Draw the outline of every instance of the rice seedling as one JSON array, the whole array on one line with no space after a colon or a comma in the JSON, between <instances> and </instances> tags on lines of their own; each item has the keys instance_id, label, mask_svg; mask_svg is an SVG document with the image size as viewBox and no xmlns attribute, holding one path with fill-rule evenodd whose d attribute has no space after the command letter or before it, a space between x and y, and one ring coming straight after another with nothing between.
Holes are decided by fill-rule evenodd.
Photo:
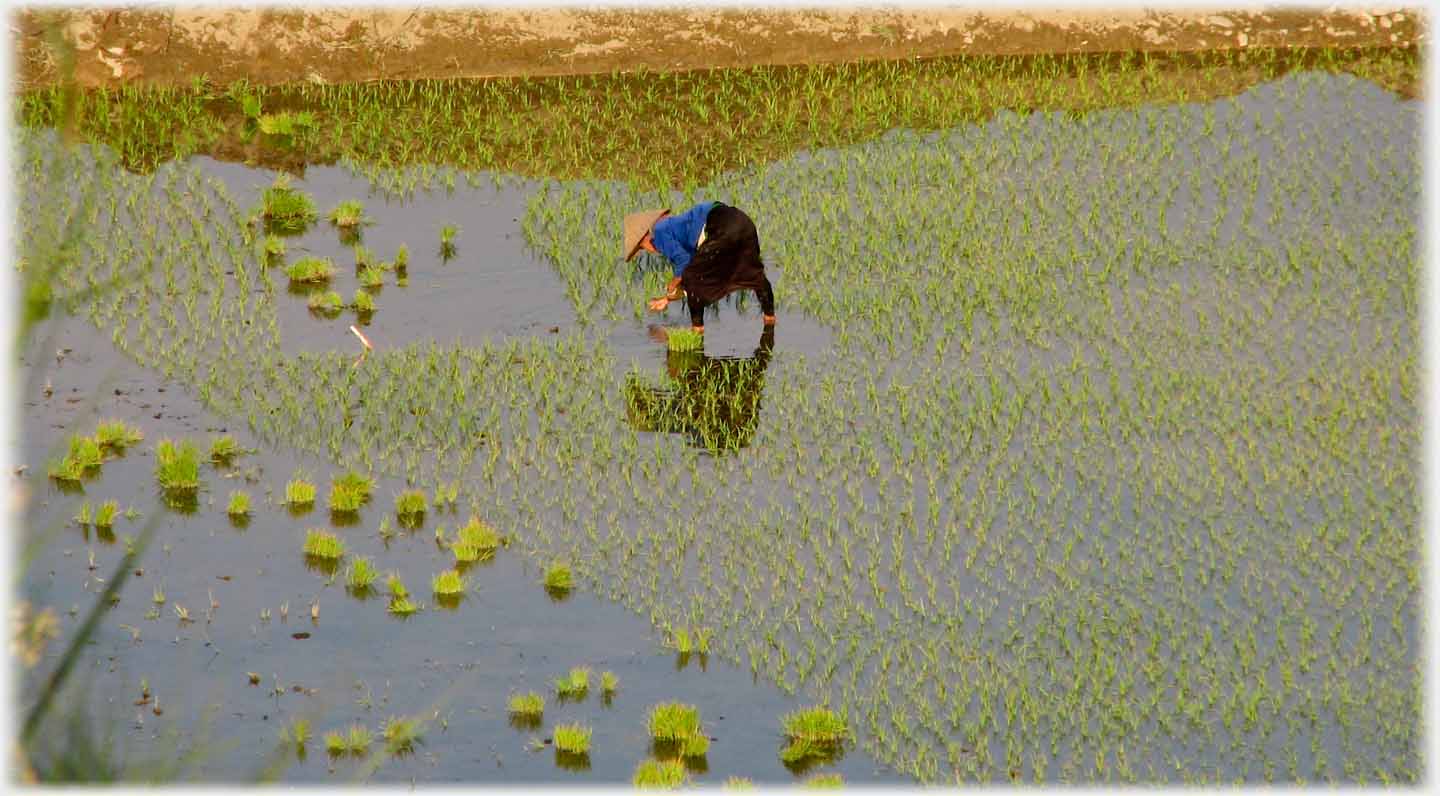
<instances>
[{"instance_id":1,"label":"rice seedling","mask_svg":"<svg viewBox=\"0 0 1440 796\"><path fill-rule=\"evenodd\" d=\"M233 436L226 434L213 440L210 449L209 460L215 463L227 464L240 453L239 444Z\"/></svg>"},{"instance_id":2,"label":"rice seedling","mask_svg":"<svg viewBox=\"0 0 1440 796\"><path fill-rule=\"evenodd\" d=\"M458 227L452 224L444 224L440 230L440 240L442 247L452 245L456 235L459 231Z\"/></svg>"},{"instance_id":3,"label":"rice seedling","mask_svg":"<svg viewBox=\"0 0 1440 796\"><path fill-rule=\"evenodd\" d=\"M143 432L137 427L129 425L119 420L105 420L98 424L93 438L96 444L103 450L108 448L117 451L122 451L126 448L136 444L143 440Z\"/></svg>"},{"instance_id":4,"label":"rice seedling","mask_svg":"<svg viewBox=\"0 0 1440 796\"><path fill-rule=\"evenodd\" d=\"M273 234L268 234L263 238L262 251L267 263L283 257L286 253L287 249L284 239L277 235Z\"/></svg>"},{"instance_id":5,"label":"rice seedling","mask_svg":"<svg viewBox=\"0 0 1440 796\"><path fill-rule=\"evenodd\" d=\"M97 470L103 461L103 455L100 446L94 438L77 435L72 435L69 439L67 453L60 463L50 466L49 476L60 481L78 481Z\"/></svg>"},{"instance_id":6,"label":"rice seedling","mask_svg":"<svg viewBox=\"0 0 1440 796\"><path fill-rule=\"evenodd\" d=\"M678 328L669 330L666 339L669 350L679 352L691 352L704 350L704 335L691 329Z\"/></svg>"},{"instance_id":7,"label":"rice seedling","mask_svg":"<svg viewBox=\"0 0 1440 796\"><path fill-rule=\"evenodd\" d=\"M408 247L402 243L397 249L393 262L393 267L398 273L403 275L408 267Z\"/></svg>"},{"instance_id":8,"label":"rice seedling","mask_svg":"<svg viewBox=\"0 0 1440 796\"><path fill-rule=\"evenodd\" d=\"M357 277L361 286L367 289L374 289L383 287L384 283L384 271L380 268L376 266L365 266L359 272Z\"/></svg>"},{"instance_id":9,"label":"rice seedling","mask_svg":"<svg viewBox=\"0 0 1440 796\"><path fill-rule=\"evenodd\" d=\"M312 528L307 530L303 550L304 554L308 557L337 561L345 555L345 546L342 540L336 535L321 529Z\"/></svg>"},{"instance_id":10,"label":"rice seedling","mask_svg":"<svg viewBox=\"0 0 1440 796\"><path fill-rule=\"evenodd\" d=\"M197 489L199 485L199 464L198 451L193 442L186 440L177 445L169 439L161 439L155 448L156 464L156 479L163 490L174 492L188 492Z\"/></svg>"},{"instance_id":11,"label":"rice seedling","mask_svg":"<svg viewBox=\"0 0 1440 796\"><path fill-rule=\"evenodd\" d=\"M82 526L87 526L91 524L94 518L92 506L88 500L82 502L80 507L75 517L73 518L76 523Z\"/></svg>"},{"instance_id":12,"label":"rice seedling","mask_svg":"<svg viewBox=\"0 0 1440 796\"><path fill-rule=\"evenodd\" d=\"M701 734L699 711L695 706L671 702L657 704L652 707L647 717L647 728L653 741L682 744L693 736Z\"/></svg>"},{"instance_id":13,"label":"rice seedling","mask_svg":"<svg viewBox=\"0 0 1440 796\"><path fill-rule=\"evenodd\" d=\"M424 516L428 508L424 492L419 490L406 490L395 497L395 508L398 521L403 527L412 528L419 527L423 522Z\"/></svg>"},{"instance_id":14,"label":"rice seedling","mask_svg":"<svg viewBox=\"0 0 1440 796\"><path fill-rule=\"evenodd\" d=\"M605 671L601 675L601 688L602 694L611 695L618 689L618 678L613 672Z\"/></svg>"},{"instance_id":15,"label":"rice seedling","mask_svg":"<svg viewBox=\"0 0 1440 796\"><path fill-rule=\"evenodd\" d=\"M432 580L432 590L438 597L457 597L465 593L467 578L455 570L447 570L436 575Z\"/></svg>"},{"instance_id":16,"label":"rice seedling","mask_svg":"<svg viewBox=\"0 0 1440 796\"><path fill-rule=\"evenodd\" d=\"M583 699L588 691L589 685L590 668L582 667L572 667L565 677L557 678L554 682L557 694L561 699Z\"/></svg>"},{"instance_id":17,"label":"rice seedling","mask_svg":"<svg viewBox=\"0 0 1440 796\"><path fill-rule=\"evenodd\" d=\"M360 593L367 592L371 586L379 577L379 572L374 566L373 559L367 556L356 556L351 558L346 573L346 587L353 592Z\"/></svg>"},{"instance_id":18,"label":"rice seedling","mask_svg":"<svg viewBox=\"0 0 1440 796\"><path fill-rule=\"evenodd\" d=\"M507 709L510 714L522 716L528 716L539 718L543 715L544 705L544 699L542 695L534 691L521 694L516 694L511 696L507 704Z\"/></svg>"},{"instance_id":19,"label":"rice seedling","mask_svg":"<svg viewBox=\"0 0 1440 796\"><path fill-rule=\"evenodd\" d=\"M689 758L700 758L705 756L708 751L710 741L709 737L701 733L696 733L685 739L680 745L680 753L682 757Z\"/></svg>"},{"instance_id":20,"label":"rice seedling","mask_svg":"<svg viewBox=\"0 0 1440 796\"><path fill-rule=\"evenodd\" d=\"M285 494L285 503L294 507L308 506L314 502L317 490L315 485L307 479L303 473L297 472L295 477L286 483Z\"/></svg>"},{"instance_id":21,"label":"rice seedling","mask_svg":"<svg viewBox=\"0 0 1440 796\"><path fill-rule=\"evenodd\" d=\"M755 790L754 782L747 778L735 776L730 776L722 783L721 788L724 790Z\"/></svg>"},{"instance_id":22,"label":"rice seedling","mask_svg":"<svg viewBox=\"0 0 1440 796\"><path fill-rule=\"evenodd\" d=\"M544 586L548 594L553 598L559 599L567 596L574 586L573 576L568 564L556 563L547 567L543 581Z\"/></svg>"},{"instance_id":23,"label":"rice seedling","mask_svg":"<svg viewBox=\"0 0 1440 796\"><path fill-rule=\"evenodd\" d=\"M687 770L682 762L675 760L660 761L648 759L641 762L637 767L632 778L632 783L636 788L675 789L680 787L687 781Z\"/></svg>"},{"instance_id":24,"label":"rice seedling","mask_svg":"<svg viewBox=\"0 0 1440 796\"><path fill-rule=\"evenodd\" d=\"M357 512L364 504L368 495L362 488L350 482L338 480L332 480L328 503L329 508L332 512L347 513Z\"/></svg>"},{"instance_id":25,"label":"rice seedling","mask_svg":"<svg viewBox=\"0 0 1440 796\"><path fill-rule=\"evenodd\" d=\"M386 752L393 754L402 754L413 750L413 744L422 738L423 728L418 719L398 717L392 717L385 722L382 728L382 735L386 743Z\"/></svg>"},{"instance_id":26,"label":"rice seedling","mask_svg":"<svg viewBox=\"0 0 1440 796\"><path fill-rule=\"evenodd\" d=\"M374 313L376 307L372 295L363 289L356 289L354 296L353 305L357 313L364 314Z\"/></svg>"},{"instance_id":27,"label":"rice seedling","mask_svg":"<svg viewBox=\"0 0 1440 796\"><path fill-rule=\"evenodd\" d=\"M355 227L370 220L364 216L364 204L357 200L344 200L330 211L329 220L338 227Z\"/></svg>"},{"instance_id":28,"label":"rice seedling","mask_svg":"<svg viewBox=\"0 0 1440 796\"><path fill-rule=\"evenodd\" d=\"M569 754L583 755L589 753L591 737L593 733L592 729L579 723L557 725L554 730L553 740L557 750Z\"/></svg>"},{"instance_id":29,"label":"rice seedling","mask_svg":"<svg viewBox=\"0 0 1440 796\"><path fill-rule=\"evenodd\" d=\"M275 231L287 233L301 232L315 220L317 215L313 200L306 194L290 187L289 176L282 173L262 194L262 214Z\"/></svg>"},{"instance_id":30,"label":"rice seedling","mask_svg":"<svg viewBox=\"0 0 1440 796\"><path fill-rule=\"evenodd\" d=\"M280 735L282 743L294 746L297 754L303 755L310 736L309 720L297 719L289 725L282 727Z\"/></svg>"},{"instance_id":31,"label":"rice seedling","mask_svg":"<svg viewBox=\"0 0 1440 796\"><path fill-rule=\"evenodd\" d=\"M407 597L392 597L387 609L389 613L395 614L401 616L407 616L412 614L419 610L419 606L412 601Z\"/></svg>"},{"instance_id":32,"label":"rice seedling","mask_svg":"<svg viewBox=\"0 0 1440 796\"><path fill-rule=\"evenodd\" d=\"M113 500L107 500L96 509L93 520L93 524L97 529L104 530L112 528L119 510L117 501ZM82 511L85 509L82 505Z\"/></svg>"},{"instance_id":33,"label":"rice seedling","mask_svg":"<svg viewBox=\"0 0 1440 796\"><path fill-rule=\"evenodd\" d=\"M337 731L330 731L325 734L324 741L327 753L334 757L338 757L344 755L348 748L347 740L341 732Z\"/></svg>"},{"instance_id":34,"label":"rice seedling","mask_svg":"<svg viewBox=\"0 0 1440 796\"><path fill-rule=\"evenodd\" d=\"M832 773L830 774L820 774L814 775L804 781L803 786L809 789L837 789L843 787L843 777L839 774Z\"/></svg>"},{"instance_id":35,"label":"rice seedling","mask_svg":"<svg viewBox=\"0 0 1440 796\"><path fill-rule=\"evenodd\" d=\"M290 281L298 283L318 283L327 282L336 272L334 264L326 258L308 256L297 259L286 266L285 271Z\"/></svg>"},{"instance_id":36,"label":"rice seedling","mask_svg":"<svg viewBox=\"0 0 1440 796\"><path fill-rule=\"evenodd\" d=\"M307 306L310 310L325 314L331 314L338 313L344 306L343 298L335 291L323 291L311 295L307 302Z\"/></svg>"}]
</instances>

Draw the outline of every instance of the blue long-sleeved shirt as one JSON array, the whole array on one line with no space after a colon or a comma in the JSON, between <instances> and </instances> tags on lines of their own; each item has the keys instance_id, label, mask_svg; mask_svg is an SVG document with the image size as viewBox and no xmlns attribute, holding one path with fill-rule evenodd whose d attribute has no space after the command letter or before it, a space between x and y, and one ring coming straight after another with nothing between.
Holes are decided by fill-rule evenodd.
<instances>
[{"instance_id":1,"label":"blue long-sleeved shirt","mask_svg":"<svg viewBox=\"0 0 1440 796\"><path fill-rule=\"evenodd\" d=\"M717 202L702 202L680 214L667 216L656 222L652 229L652 237L655 248L671 261L673 275L678 277L689 264L697 248L697 242L703 230L709 212Z\"/></svg>"}]
</instances>

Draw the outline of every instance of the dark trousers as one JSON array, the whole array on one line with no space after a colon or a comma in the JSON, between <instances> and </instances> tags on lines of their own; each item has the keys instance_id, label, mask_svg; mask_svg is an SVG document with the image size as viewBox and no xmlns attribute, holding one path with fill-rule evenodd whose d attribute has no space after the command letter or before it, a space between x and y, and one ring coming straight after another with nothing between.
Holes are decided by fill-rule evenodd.
<instances>
[{"instance_id":1,"label":"dark trousers","mask_svg":"<svg viewBox=\"0 0 1440 796\"><path fill-rule=\"evenodd\" d=\"M755 292L764 314L774 316L773 291L761 261L758 233L753 222L743 211L718 202L707 215L704 241L681 276L693 325L703 326L703 307L736 290L750 289Z\"/></svg>"}]
</instances>

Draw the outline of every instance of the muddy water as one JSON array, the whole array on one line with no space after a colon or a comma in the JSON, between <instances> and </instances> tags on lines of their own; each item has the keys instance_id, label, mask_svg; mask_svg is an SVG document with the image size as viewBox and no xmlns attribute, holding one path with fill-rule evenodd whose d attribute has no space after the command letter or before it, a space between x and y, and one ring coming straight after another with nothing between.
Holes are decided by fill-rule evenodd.
<instances>
[{"instance_id":1,"label":"muddy water","mask_svg":"<svg viewBox=\"0 0 1440 796\"><path fill-rule=\"evenodd\" d=\"M155 540L85 656L79 679L90 684L87 714L115 733L132 760L168 755L167 733L209 731L213 739L233 743L208 749L190 777L210 781L244 781L274 759L280 727L302 716L311 722L310 754L284 770L285 782L345 782L364 775L365 762L325 755L322 733L362 722L376 734L389 716L422 716L428 724L416 754L387 762L371 777L378 781L622 783L650 750L644 715L655 702L677 700L696 704L713 743L695 782L715 784L732 775L778 783L798 780L778 759L780 716L806 703L719 659L670 652L645 618L580 589L558 603L543 591L537 568L516 552L501 550L493 562L470 569L471 591L453 611L436 605L428 581L454 561L433 539L437 524L454 531L469 513L432 510L422 529L383 541L377 531L404 482L383 479L355 525L338 529L350 553L373 556L382 571L397 570L425 610L405 620L387 614L385 597L358 598L306 566L300 550L306 528L331 526L324 503L333 469L327 462L263 444L240 424L213 415L180 385L133 364L87 322L57 314L38 328L23 362L18 454L31 502L30 528L53 534L27 571L20 593L32 602L80 611L64 618L65 635L50 648L53 660L123 554L123 536L137 536L148 520L159 522ZM465 342L551 334L576 322L554 274L526 252L517 222L525 200L524 188L468 185L398 198L371 192L369 183L338 167L311 169L293 185L316 195L322 214L342 198L362 198L375 223L363 228L363 244L387 260L403 242L411 251L408 287L388 278L366 332L379 347L427 339ZM204 464L198 511L187 515L161 507L154 483L152 445L163 436L208 441L231 432L249 452L225 468ZM142 428L147 439L85 484L83 494L63 492L44 475L46 462L71 433L90 433L99 417L118 417ZM282 345L287 352L359 349L346 328L356 317L322 318L306 310L303 296L284 295L277 301ZM668 356L648 325L684 322L676 309L668 317L615 324L601 329L625 364L662 373ZM725 306L711 324L707 351L714 356L749 356L761 335L754 302L744 313ZM557 722L584 722L595 729L587 768L563 767L546 741ZM334 258L348 278L351 251L323 220L288 241L291 259L305 253ZM111 498L142 513L135 521L120 519L108 539L68 522L84 499L96 506ZM275 175L202 159L201 170L223 179L236 197L254 197ZM543 726L533 730L512 727L504 708L509 695L532 689L548 696ZM834 771L854 783L904 781L854 749L834 764L803 773ZM777 349L823 350L828 335L813 321L781 315ZM296 517L278 503L286 482L303 467L321 491L315 508ZM583 702L556 704L551 681L579 664L592 667L592 690ZM241 526L228 520L223 508L232 488L251 493L253 517ZM438 228L447 222L461 226L454 257L440 257ZM612 700L602 700L597 684L601 670L614 671L621 684ZM163 707L135 706L144 679ZM168 597L157 618L146 618L158 585ZM187 608L193 622L179 622L173 606Z\"/></svg>"}]
</instances>

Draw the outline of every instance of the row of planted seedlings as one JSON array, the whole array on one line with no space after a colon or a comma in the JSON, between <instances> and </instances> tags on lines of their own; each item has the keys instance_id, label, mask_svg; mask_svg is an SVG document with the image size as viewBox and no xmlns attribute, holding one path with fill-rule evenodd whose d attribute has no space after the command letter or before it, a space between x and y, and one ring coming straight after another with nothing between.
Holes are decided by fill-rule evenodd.
<instances>
[{"instance_id":1,"label":"row of planted seedlings","mask_svg":"<svg viewBox=\"0 0 1440 796\"><path fill-rule=\"evenodd\" d=\"M1416 368L1412 117L1352 84L1314 78L1278 86L1264 106L1234 105L1236 146L1190 162L1159 146L1195 130L1163 113L1111 114L1086 127L1061 119L1004 120L929 140L903 136L863 150L863 162L842 152L735 177L721 187L761 221L782 270L781 299L840 328L835 352L777 356L764 385L765 421L741 455L715 456L626 428L621 366L604 346L578 337L467 347L420 345L380 353L358 370L342 355L251 358L252 370L202 382L212 400L272 437L330 457L368 456L378 470L423 479L475 472L484 515L517 533L516 548L544 560L569 560L576 581L661 622L712 632L717 652L792 690L829 695L857 718L862 746L921 781L1327 778L1413 778L1417 753L1414 697ZM1155 231L1173 170L1223 178L1244 202L1290 185L1282 206L1224 215L1176 203L1177 225ZM548 250L575 205L600 228L651 197L564 188L546 193L526 222L537 248ZM936 209L904 223L966 266L916 272L912 254L867 233L886 208ZM813 225L768 208L769 195L804 204L865 186L874 201L823 206L837 239L787 254ZM1337 108L1380 103L1335 135L1315 136L1302 108L1314 101ZM1104 138L1115 178L1043 164ZM1256 140L1303 137L1285 158L1260 161L1257 181L1242 167ZM554 262L563 275L576 262L614 262L612 241L580 232L581 254ZM959 317L932 321L910 288L918 277L926 295L957 295ZM1044 270L1049 235L1074 246L1080 265ZM1337 172L1342 193L1373 172L1362 203L1333 203ZM1013 142L981 162L965 152L996 136ZM620 302L632 284L619 277L596 294ZM1332 248L1307 247L1303 234L1329 228ZM852 247L872 258L865 276L853 279ZM964 218L965 207L984 208L973 221L943 226L926 218ZM419 444L435 448L434 463L412 455ZM1020 208L1003 228L995 206ZM1079 203L1081 179L1097 199Z\"/></svg>"}]
</instances>

